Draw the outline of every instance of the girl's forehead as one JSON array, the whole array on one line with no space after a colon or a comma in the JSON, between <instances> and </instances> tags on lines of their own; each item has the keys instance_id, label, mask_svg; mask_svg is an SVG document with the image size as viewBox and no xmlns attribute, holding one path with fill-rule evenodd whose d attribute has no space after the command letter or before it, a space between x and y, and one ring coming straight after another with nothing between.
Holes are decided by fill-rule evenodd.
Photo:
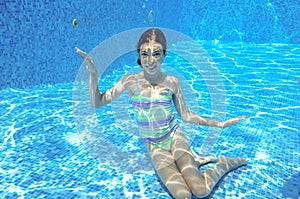
<instances>
[{"instance_id":1,"label":"girl's forehead","mask_svg":"<svg viewBox=\"0 0 300 199\"><path fill-rule=\"evenodd\" d=\"M142 44L140 49L142 50L155 49L162 49L162 45L160 43L149 41L151 42L149 42Z\"/></svg>"}]
</instances>

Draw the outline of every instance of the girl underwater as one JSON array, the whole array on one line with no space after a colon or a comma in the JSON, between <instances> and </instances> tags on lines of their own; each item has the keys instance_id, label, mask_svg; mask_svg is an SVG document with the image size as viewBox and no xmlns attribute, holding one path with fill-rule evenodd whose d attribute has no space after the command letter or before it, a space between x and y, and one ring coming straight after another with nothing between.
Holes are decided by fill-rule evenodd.
<instances>
[{"instance_id":1,"label":"girl underwater","mask_svg":"<svg viewBox=\"0 0 300 199\"><path fill-rule=\"evenodd\" d=\"M215 186L224 175L237 168L247 164L247 160L242 158L231 158L223 156L216 158L212 156L200 157L196 156L191 150L188 142L174 116L172 109L172 100L179 115L184 122L200 125L222 128L225 128L248 117L242 116L230 119L224 122L219 122L201 117L191 112L185 103L178 78L161 73L161 65L167 53L167 44L166 39L162 31L156 28L151 28L144 32L138 41L137 48L139 58L137 62L144 70L138 74L130 74L123 77L110 89L101 94L98 87L98 72L92 59L88 54L76 47L76 51L84 60L85 66L89 73L89 91L91 106L94 108L99 108L111 102L117 98L125 91L129 93L134 110L140 134L145 144L151 158L154 167L158 175L173 197L177 199L191 199L193 194L199 198L207 197L212 191ZM200 174L199 167L210 162L217 162L216 166L208 169Z\"/></svg>"}]
</instances>

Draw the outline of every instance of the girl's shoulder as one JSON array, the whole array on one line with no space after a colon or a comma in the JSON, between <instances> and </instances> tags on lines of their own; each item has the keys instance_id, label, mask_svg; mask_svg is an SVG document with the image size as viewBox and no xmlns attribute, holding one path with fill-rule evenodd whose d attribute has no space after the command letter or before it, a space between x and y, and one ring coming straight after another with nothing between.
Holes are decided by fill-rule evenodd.
<instances>
[{"instance_id":1,"label":"girl's shoulder","mask_svg":"<svg viewBox=\"0 0 300 199\"><path fill-rule=\"evenodd\" d=\"M124 83L133 82L131 81L136 81L137 77L137 75L135 74L126 74L128 75L124 75L122 78L122 80Z\"/></svg>"},{"instance_id":2,"label":"girl's shoulder","mask_svg":"<svg viewBox=\"0 0 300 199\"><path fill-rule=\"evenodd\" d=\"M165 77L166 81L167 81L172 84L178 85L177 84L179 83L179 79L175 76L166 75L166 79Z\"/></svg>"},{"instance_id":3,"label":"girl's shoulder","mask_svg":"<svg viewBox=\"0 0 300 199\"><path fill-rule=\"evenodd\" d=\"M174 95L175 94L177 93L179 89L178 88L180 87L180 83L178 78L174 76L167 75L165 79L167 87L169 87Z\"/></svg>"},{"instance_id":4,"label":"girl's shoulder","mask_svg":"<svg viewBox=\"0 0 300 199\"><path fill-rule=\"evenodd\" d=\"M131 92L132 91L136 88L138 79L138 77L139 79L138 74L128 74L124 76L123 75L121 82L122 80L122 83L127 90Z\"/></svg>"}]
</instances>

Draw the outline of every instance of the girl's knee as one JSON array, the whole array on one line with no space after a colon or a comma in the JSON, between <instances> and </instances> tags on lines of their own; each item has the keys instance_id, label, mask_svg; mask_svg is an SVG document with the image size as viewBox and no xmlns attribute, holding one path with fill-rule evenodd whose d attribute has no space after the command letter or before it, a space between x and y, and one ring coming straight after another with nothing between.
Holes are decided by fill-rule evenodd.
<instances>
[{"instance_id":1,"label":"girl's knee","mask_svg":"<svg viewBox=\"0 0 300 199\"><path fill-rule=\"evenodd\" d=\"M197 186L190 187L193 194L194 195L198 198L204 198L208 196L211 192L212 191L208 188L204 186L198 185L200 186L195 185Z\"/></svg>"},{"instance_id":2,"label":"girl's knee","mask_svg":"<svg viewBox=\"0 0 300 199\"><path fill-rule=\"evenodd\" d=\"M176 192L172 194L175 199L191 199L192 197L192 195L189 190L176 190Z\"/></svg>"},{"instance_id":3,"label":"girl's knee","mask_svg":"<svg viewBox=\"0 0 300 199\"><path fill-rule=\"evenodd\" d=\"M176 199L190 199L192 198L192 194L189 188L185 183L183 179L176 179L178 180L172 179L171 182L165 184L172 196Z\"/></svg>"}]
</instances>

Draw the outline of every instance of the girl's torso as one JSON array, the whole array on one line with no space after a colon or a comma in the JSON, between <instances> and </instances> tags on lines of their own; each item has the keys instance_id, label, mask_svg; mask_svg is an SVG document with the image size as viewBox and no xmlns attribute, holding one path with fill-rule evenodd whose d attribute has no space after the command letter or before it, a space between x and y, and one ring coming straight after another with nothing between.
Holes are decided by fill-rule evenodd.
<instances>
[{"instance_id":1,"label":"girl's torso","mask_svg":"<svg viewBox=\"0 0 300 199\"><path fill-rule=\"evenodd\" d=\"M171 81L169 81L169 76L164 75L163 79L156 84L152 84L144 78L143 74L141 73L136 75L132 75L130 85L128 85L128 90L131 97L131 101L135 112L135 116L138 124L140 134L143 139L146 143L150 143L159 147L169 150L172 140L174 134L179 126L175 118L172 109L172 97L174 93Z\"/></svg>"}]
</instances>

